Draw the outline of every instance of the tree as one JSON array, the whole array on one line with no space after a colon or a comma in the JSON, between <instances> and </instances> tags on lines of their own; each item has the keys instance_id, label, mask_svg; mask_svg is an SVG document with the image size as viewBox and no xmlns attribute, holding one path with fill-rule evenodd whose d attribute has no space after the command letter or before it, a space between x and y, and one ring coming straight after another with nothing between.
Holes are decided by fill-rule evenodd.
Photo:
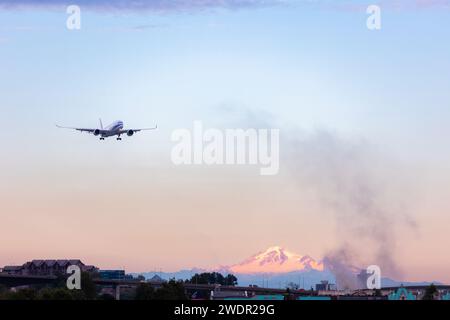
<instances>
[{"instance_id":1,"label":"tree","mask_svg":"<svg viewBox=\"0 0 450 320\"><path fill-rule=\"evenodd\" d=\"M140 281L145 281L145 277L142 275L138 275L136 279Z\"/></svg>"},{"instance_id":2,"label":"tree","mask_svg":"<svg viewBox=\"0 0 450 320\"><path fill-rule=\"evenodd\" d=\"M0 285L0 300L2 300L4 296L8 293L8 288L5 286L1 284Z\"/></svg>"},{"instance_id":3,"label":"tree","mask_svg":"<svg viewBox=\"0 0 450 320\"><path fill-rule=\"evenodd\" d=\"M36 300L37 296L37 292L35 289L29 288L24 288L26 289L21 289L17 291L13 292L9 292L5 294L5 299L10 300Z\"/></svg>"},{"instance_id":4,"label":"tree","mask_svg":"<svg viewBox=\"0 0 450 320\"><path fill-rule=\"evenodd\" d=\"M228 274L225 278L224 281L224 285L230 286L234 286L238 284L237 278L232 274Z\"/></svg>"},{"instance_id":5,"label":"tree","mask_svg":"<svg viewBox=\"0 0 450 320\"><path fill-rule=\"evenodd\" d=\"M287 284L287 289L294 290L294 291L299 289L299 285L293 282L291 282Z\"/></svg>"},{"instance_id":6,"label":"tree","mask_svg":"<svg viewBox=\"0 0 450 320\"><path fill-rule=\"evenodd\" d=\"M188 282L187 280L188 283L197 284L213 284L226 285L233 286L237 284L237 279L234 275L230 274L229 274L225 277L221 274L217 272L213 272L211 273L207 273L195 274Z\"/></svg>"},{"instance_id":7,"label":"tree","mask_svg":"<svg viewBox=\"0 0 450 320\"><path fill-rule=\"evenodd\" d=\"M79 290L70 290L66 288L45 288L43 289L42 289L38 292L37 299L42 300L83 300L85 297L83 292Z\"/></svg>"},{"instance_id":8,"label":"tree","mask_svg":"<svg viewBox=\"0 0 450 320\"><path fill-rule=\"evenodd\" d=\"M115 300L115 297L110 294L104 293L105 294L101 294L98 298L98 300L107 300L105 301Z\"/></svg>"},{"instance_id":9,"label":"tree","mask_svg":"<svg viewBox=\"0 0 450 320\"><path fill-rule=\"evenodd\" d=\"M91 275L87 272L82 272L81 275L81 289L84 294L85 298L89 300L93 300L95 299L97 294L96 291L96 286Z\"/></svg>"},{"instance_id":10,"label":"tree","mask_svg":"<svg viewBox=\"0 0 450 320\"><path fill-rule=\"evenodd\" d=\"M156 290L154 295L154 299L159 300L187 300L187 297L185 293L184 285L182 281L176 281L173 277L169 282L163 283L161 288Z\"/></svg>"},{"instance_id":11,"label":"tree","mask_svg":"<svg viewBox=\"0 0 450 320\"><path fill-rule=\"evenodd\" d=\"M383 295L381 289L375 289L373 293L373 296L378 297L382 297Z\"/></svg>"},{"instance_id":12,"label":"tree","mask_svg":"<svg viewBox=\"0 0 450 320\"><path fill-rule=\"evenodd\" d=\"M435 295L438 291L435 285L433 284L431 284L426 290L423 297L422 296L422 300L434 300L435 296Z\"/></svg>"},{"instance_id":13,"label":"tree","mask_svg":"<svg viewBox=\"0 0 450 320\"><path fill-rule=\"evenodd\" d=\"M141 283L136 289L135 300L150 300L154 299L155 290L153 288L150 284L145 283Z\"/></svg>"},{"instance_id":14,"label":"tree","mask_svg":"<svg viewBox=\"0 0 450 320\"><path fill-rule=\"evenodd\" d=\"M215 272L211 273L205 273L197 274L197 273L193 276L189 282L195 284L221 284L222 281L223 283L223 276L218 273Z\"/></svg>"}]
</instances>

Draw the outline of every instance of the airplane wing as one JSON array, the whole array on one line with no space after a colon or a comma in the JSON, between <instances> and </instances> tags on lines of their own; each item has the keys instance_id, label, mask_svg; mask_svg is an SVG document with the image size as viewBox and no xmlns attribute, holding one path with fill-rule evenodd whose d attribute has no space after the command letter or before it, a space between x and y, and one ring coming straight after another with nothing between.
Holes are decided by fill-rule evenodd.
<instances>
[{"instance_id":1,"label":"airplane wing","mask_svg":"<svg viewBox=\"0 0 450 320\"><path fill-rule=\"evenodd\" d=\"M157 124L155 127L147 128L130 129L128 129L120 130L119 133L122 134L129 132L130 130L134 132L144 131L149 130L153 130L157 129Z\"/></svg>"},{"instance_id":2,"label":"airplane wing","mask_svg":"<svg viewBox=\"0 0 450 320\"><path fill-rule=\"evenodd\" d=\"M76 130L82 132L94 133L94 132L99 129L82 128L70 127L61 126L56 124L56 127L66 129L71 129Z\"/></svg>"}]
</instances>

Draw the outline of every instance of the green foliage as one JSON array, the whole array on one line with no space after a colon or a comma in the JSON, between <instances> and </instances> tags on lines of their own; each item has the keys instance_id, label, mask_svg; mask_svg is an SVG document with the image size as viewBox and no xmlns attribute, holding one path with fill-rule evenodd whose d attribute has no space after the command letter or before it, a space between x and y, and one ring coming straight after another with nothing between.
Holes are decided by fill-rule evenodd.
<instances>
[{"instance_id":1,"label":"green foliage","mask_svg":"<svg viewBox=\"0 0 450 320\"><path fill-rule=\"evenodd\" d=\"M81 275L81 289L84 294L84 295L87 300L91 300L95 299L97 294L96 290L96 286L91 275L90 274L86 272L82 272Z\"/></svg>"},{"instance_id":2,"label":"green foliage","mask_svg":"<svg viewBox=\"0 0 450 320\"><path fill-rule=\"evenodd\" d=\"M154 294L154 299L159 300L187 300L187 297L185 293L184 285L182 281L176 281L175 279L171 279L170 281L162 284L162 288L157 289Z\"/></svg>"},{"instance_id":3,"label":"green foliage","mask_svg":"<svg viewBox=\"0 0 450 320\"><path fill-rule=\"evenodd\" d=\"M100 294L102 295L98 296L98 300L107 300L107 301L111 300L115 300L115 297L109 294L103 293L105 294Z\"/></svg>"},{"instance_id":4,"label":"green foliage","mask_svg":"<svg viewBox=\"0 0 450 320\"><path fill-rule=\"evenodd\" d=\"M435 296L438 292L438 291L435 285L433 284L432 284L428 287L427 288L423 297L422 300L434 300Z\"/></svg>"},{"instance_id":5,"label":"green foliage","mask_svg":"<svg viewBox=\"0 0 450 320\"><path fill-rule=\"evenodd\" d=\"M1 296L7 292L8 290L9 289L5 286L1 284L0 285L0 298L1 300Z\"/></svg>"},{"instance_id":6,"label":"green foliage","mask_svg":"<svg viewBox=\"0 0 450 320\"><path fill-rule=\"evenodd\" d=\"M182 281L176 281L175 279L171 279L169 282L163 283L161 288L155 289L148 283L142 283L137 287L136 291L135 300L186 300L184 285Z\"/></svg>"},{"instance_id":7,"label":"green foliage","mask_svg":"<svg viewBox=\"0 0 450 320\"><path fill-rule=\"evenodd\" d=\"M89 273L82 273L81 278L81 290L68 290L64 281L58 281L56 285L49 287L40 288L38 287L24 288L16 291L10 290L5 287L0 287L0 300L91 300L95 299L106 300L111 300L115 298L107 293L100 296L97 295L97 289L92 277ZM183 281L171 280L161 285L161 288L155 289L149 284L145 283L140 283L136 289L136 294L129 297L138 300L187 300Z\"/></svg>"},{"instance_id":8,"label":"green foliage","mask_svg":"<svg viewBox=\"0 0 450 320\"><path fill-rule=\"evenodd\" d=\"M66 288L59 288L61 287L53 288L48 287L37 290L33 288L28 288L20 289L16 291L7 291L0 294L0 300L84 300L85 298L83 291L79 290L69 290Z\"/></svg>"},{"instance_id":9,"label":"green foliage","mask_svg":"<svg viewBox=\"0 0 450 320\"><path fill-rule=\"evenodd\" d=\"M20 289L16 291L9 290L6 288L0 288L0 300L84 300L88 299L91 300L95 299L97 295L95 283L94 283L90 274L88 273L82 272L81 277L81 290L69 290L66 286L66 280L62 277L56 281L55 286L41 288L38 286Z\"/></svg>"},{"instance_id":10,"label":"green foliage","mask_svg":"<svg viewBox=\"0 0 450 320\"><path fill-rule=\"evenodd\" d=\"M42 300L84 300L85 298L84 294L82 291L78 290L70 290L66 288L46 288L42 289L38 292L37 299Z\"/></svg>"},{"instance_id":11,"label":"green foliage","mask_svg":"<svg viewBox=\"0 0 450 320\"><path fill-rule=\"evenodd\" d=\"M196 274L188 281L186 282L193 284L217 284L222 285L233 286L237 285L237 279L234 275L230 274L228 274L225 278L222 274L215 272L211 272L213 273L206 273Z\"/></svg>"},{"instance_id":12,"label":"green foliage","mask_svg":"<svg viewBox=\"0 0 450 320\"><path fill-rule=\"evenodd\" d=\"M234 286L238 284L237 278L232 274L228 274L225 278L224 285L230 286Z\"/></svg>"},{"instance_id":13,"label":"green foliage","mask_svg":"<svg viewBox=\"0 0 450 320\"><path fill-rule=\"evenodd\" d=\"M2 299L9 300L36 300L37 298L37 292L35 289L29 288L24 288L26 289L21 289L17 291L10 291L3 294Z\"/></svg>"},{"instance_id":14,"label":"green foliage","mask_svg":"<svg viewBox=\"0 0 450 320\"><path fill-rule=\"evenodd\" d=\"M136 300L153 300L155 291L153 287L149 284L145 283L141 283L136 289L135 301Z\"/></svg>"},{"instance_id":15,"label":"green foliage","mask_svg":"<svg viewBox=\"0 0 450 320\"><path fill-rule=\"evenodd\" d=\"M382 291L379 289L375 289L374 294L373 292L373 296L378 297L382 297L383 295L382 296Z\"/></svg>"}]
</instances>

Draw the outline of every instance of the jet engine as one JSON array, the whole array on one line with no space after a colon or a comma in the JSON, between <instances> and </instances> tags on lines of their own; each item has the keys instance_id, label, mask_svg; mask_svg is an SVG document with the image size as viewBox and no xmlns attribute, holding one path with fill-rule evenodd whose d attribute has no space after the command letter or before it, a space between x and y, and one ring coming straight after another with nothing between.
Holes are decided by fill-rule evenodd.
<instances>
[{"instance_id":1,"label":"jet engine","mask_svg":"<svg viewBox=\"0 0 450 320\"><path fill-rule=\"evenodd\" d=\"M128 136L133 136L134 135L134 131L132 130L128 130L127 133Z\"/></svg>"},{"instance_id":2,"label":"jet engine","mask_svg":"<svg viewBox=\"0 0 450 320\"><path fill-rule=\"evenodd\" d=\"M95 136L101 135L100 134L100 130L99 129L95 129L93 133Z\"/></svg>"}]
</instances>

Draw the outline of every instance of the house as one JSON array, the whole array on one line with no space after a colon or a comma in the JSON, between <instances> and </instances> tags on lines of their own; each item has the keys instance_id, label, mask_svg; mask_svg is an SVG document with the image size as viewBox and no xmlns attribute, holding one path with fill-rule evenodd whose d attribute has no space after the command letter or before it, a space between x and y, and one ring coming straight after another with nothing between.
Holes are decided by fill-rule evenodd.
<instances>
[{"instance_id":1,"label":"house","mask_svg":"<svg viewBox=\"0 0 450 320\"><path fill-rule=\"evenodd\" d=\"M72 265L78 265L82 271L87 272L95 272L99 270L94 266L90 266L86 265L78 259L62 259L56 260L50 259L48 260L34 260L27 262L21 266L5 266L1 272L12 275L23 275L46 276L54 276L59 275L66 274L67 268Z\"/></svg>"},{"instance_id":2,"label":"house","mask_svg":"<svg viewBox=\"0 0 450 320\"><path fill-rule=\"evenodd\" d=\"M6 266L2 268L1 272L10 275L16 275L21 273L22 267L23 266Z\"/></svg>"},{"instance_id":3,"label":"house","mask_svg":"<svg viewBox=\"0 0 450 320\"><path fill-rule=\"evenodd\" d=\"M131 280L133 279L132 275L129 275L125 273L125 270L99 270L99 274L101 279L108 280Z\"/></svg>"},{"instance_id":4,"label":"house","mask_svg":"<svg viewBox=\"0 0 450 320\"><path fill-rule=\"evenodd\" d=\"M333 291L337 290L336 285L334 284L328 283L330 282L326 280L322 280L321 283L317 284L316 285L316 291Z\"/></svg>"},{"instance_id":5,"label":"house","mask_svg":"<svg viewBox=\"0 0 450 320\"><path fill-rule=\"evenodd\" d=\"M450 301L450 291L446 292L448 293L442 295L441 298L441 300Z\"/></svg>"},{"instance_id":6,"label":"house","mask_svg":"<svg viewBox=\"0 0 450 320\"><path fill-rule=\"evenodd\" d=\"M404 287L400 287L397 291L392 292L388 297L388 300L416 300L416 296L414 295Z\"/></svg>"}]
</instances>

